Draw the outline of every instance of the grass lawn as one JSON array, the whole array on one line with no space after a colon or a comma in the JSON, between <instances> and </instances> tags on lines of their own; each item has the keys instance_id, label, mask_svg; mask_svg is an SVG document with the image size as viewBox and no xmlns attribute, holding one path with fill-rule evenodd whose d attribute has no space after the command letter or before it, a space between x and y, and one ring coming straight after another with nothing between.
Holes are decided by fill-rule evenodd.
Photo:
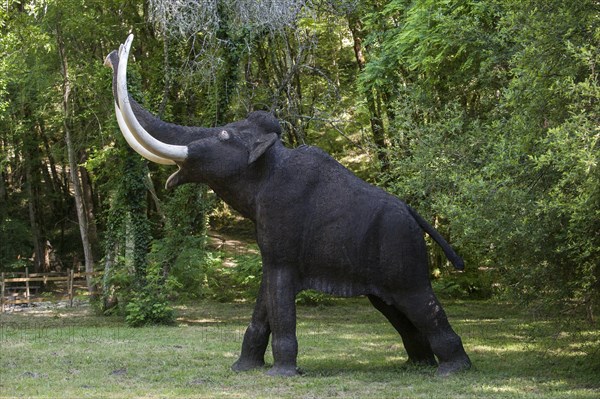
<instances>
[{"instance_id":1,"label":"grass lawn","mask_svg":"<svg viewBox=\"0 0 600 399\"><path fill-rule=\"evenodd\" d=\"M462 338L475 366L474 370L446 379L434 378L434 370L404 367L406 357L398 336L389 324L370 305L366 299L335 300L335 306L298 308L299 365L305 374L292 378L268 377L261 371L236 374L229 369L239 353L243 333L252 311L252 304L228 304L205 302L178 307L178 327L127 328L121 319L96 316L88 307L26 312L0 315L0 397L65 398L246 398L253 397L296 398L600 398L600 332L597 326L571 319L540 317L511 305L492 302L459 301L443 301L452 324Z\"/></svg>"}]
</instances>

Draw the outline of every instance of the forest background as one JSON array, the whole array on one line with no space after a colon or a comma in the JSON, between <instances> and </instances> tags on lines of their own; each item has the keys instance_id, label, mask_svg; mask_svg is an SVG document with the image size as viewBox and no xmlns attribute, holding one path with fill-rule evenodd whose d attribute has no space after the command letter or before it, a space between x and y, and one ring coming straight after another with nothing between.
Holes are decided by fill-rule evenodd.
<instances>
[{"instance_id":1,"label":"forest background","mask_svg":"<svg viewBox=\"0 0 600 399\"><path fill-rule=\"evenodd\" d=\"M222 256L207 247L207 232L233 224L239 230L239 219L205 187L188 185L167 193L162 186L173 168L147 163L129 149L117 127L111 88L111 71L103 66L104 57L132 32L136 35L129 71L130 93L148 109L168 121L190 125L214 126L241 119L254 110L272 110L282 122L286 146L318 145L364 179L399 196L432 221L466 260L466 273L454 275L435 245L431 246L431 272L437 288L450 294L484 298L495 295L573 312L592 319L600 301L600 172L598 168L600 128L598 65L600 58L600 3L596 0L389 0L166 1L152 0L5 0L0 5L0 271L76 269L104 272L102 279L88 279L89 290L103 311L121 311L132 325L172 320L170 301L177 298L217 296L234 284L251 293L260 274L260 259L250 250L231 272L223 268Z\"/></svg>"}]
</instances>

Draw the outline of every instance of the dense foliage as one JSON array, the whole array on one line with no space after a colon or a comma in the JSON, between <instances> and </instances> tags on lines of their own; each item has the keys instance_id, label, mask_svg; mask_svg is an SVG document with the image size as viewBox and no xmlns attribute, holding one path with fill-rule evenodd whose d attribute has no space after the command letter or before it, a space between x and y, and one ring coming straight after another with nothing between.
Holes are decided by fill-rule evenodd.
<instances>
[{"instance_id":1,"label":"dense foliage","mask_svg":"<svg viewBox=\"0 0 600 399\"><path fill-rule=\"evenodd\" d=\"M130 91L146 107L165 119L183 124L216 125L244 117L250 110L263 109L275 112L281 120L288 146L318 144L361 176L405 199L436 225L467 260L467 274L449 276L441 254L432 246L432 272L441 288L455 294L486 296L496 293L586 309L590 318L600 301L600 173L598 169L600 112L597 63L600 59L600 12L597 1L421 0L358 1L348 0L281 0L276 7L261 7L262 2L220 0L207 2L65 0L11 1L0 5L0 271L22 269L51 270L75 267L107 271L100 282L90 281L90 293L100 284L103 307L127 310L132 324L169 321L172 315L167 298L177 295L201 296L218 294L213 278L222 277L221 256L206 252L206 231L216 200L208 188L189 186L168 194L161 188L171 168L146 163L128 150L114 119L110 71L102 66L103 58L133 31L136 37L130 69ZM252 265L225 282L254 289L257 270L254 259L240 265Z\"/></svg>"},{"instance_id":2,"label":"dense foliage","mask_svg":"<svg viewBox=\"0 0 600 399\"><path fill-rule=\"evenodd\" d=\"M418 1L405 8L400 1L395 9L388 8L383 12L401 22L381 40L378 58L386 60L380 67L386 75L395 79L381 80L383 86L392 80L397 101L391 105L395 117L390 122L390 167L384 181L389 188L435 218L442 219L441 224L472 265L496 268L513 292L527 296L568 299L587 304L590 312L598 294L600 241L599 128L598 77L596 65L599 60L600 18L597 2L528 1L522 2ZM376 83L381 70L368 70L362 79ZM399 64L405 68L388 68Z\"/></svg>"}]
</instances>

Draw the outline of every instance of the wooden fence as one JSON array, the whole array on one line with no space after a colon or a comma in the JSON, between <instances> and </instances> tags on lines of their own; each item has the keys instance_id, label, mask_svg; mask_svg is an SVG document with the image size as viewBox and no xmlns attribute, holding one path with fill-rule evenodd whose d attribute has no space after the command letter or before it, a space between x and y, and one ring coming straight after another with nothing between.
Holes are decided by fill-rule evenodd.
<instances>
[{"instance_id":1,"label":"wooden fence","mask_svg":"<svg viewBox=\"0 0 600 399\"><path fill-rule=\"evenodd\" d=\"M0 312L4 312L7 305L22 304L28 304L36 302L41 302L49 299L39 296L40 284L46 285L49 282L67 282L66 295L60 296L53 296L51 300L68 300L71 307L73 305L74 293L74 284L76 279L84 279L88 276L97 276L100 272L93 272L89 273L83 272L76 272L70 268L66 273L59 273L55 272L47 273L30 273L27 268L25 272L5 273L0 273Z\"/></svg>"}]
</instances>

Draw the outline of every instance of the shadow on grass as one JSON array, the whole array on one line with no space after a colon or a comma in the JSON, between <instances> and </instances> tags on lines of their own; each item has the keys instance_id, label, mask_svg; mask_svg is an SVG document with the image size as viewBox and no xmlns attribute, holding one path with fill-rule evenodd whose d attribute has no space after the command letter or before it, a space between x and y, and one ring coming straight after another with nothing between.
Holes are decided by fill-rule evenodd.
<instances>
[{"instance_id":1,"label":"shadow on grass","mask_svg":"<svg viewBox=\"0 0 600 399\"><path fill-rule=\"evenodd\" d=\"M480 379L508 384L516 380L537 381L541 383L559 386L563 385L600 390L600 332L597 325L570 318L532 316L525 310L509 303L469 302L451 302L446 308L451 324L460 336L474 364L474 369L460 376L476 381ZM407 359L400 338L374 309L370 315L368 306L357 304L357 315L349 315L347 308L345 314L336 312L325 317L326 321L301 324L299 331L302 365L309 375L341 375L349 373L358 373L377 380L379 375L387 375L391 372L402 375L407 373L416 376L433 376L435 369L411 367L405 364Z\"/></svg>"}]
</instances>

